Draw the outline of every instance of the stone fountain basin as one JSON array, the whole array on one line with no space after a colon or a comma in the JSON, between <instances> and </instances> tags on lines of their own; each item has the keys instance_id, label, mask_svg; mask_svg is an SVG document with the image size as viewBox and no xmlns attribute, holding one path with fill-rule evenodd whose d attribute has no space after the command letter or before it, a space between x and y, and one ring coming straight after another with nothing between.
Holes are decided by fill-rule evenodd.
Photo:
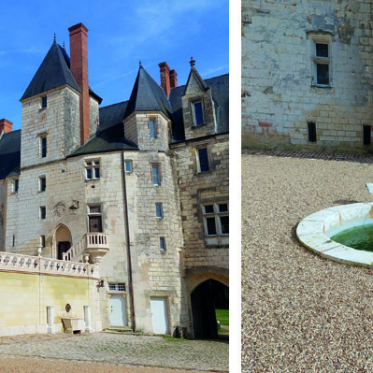
<instances>
[{"instance_id":1,"label":"stone fountain basin","mask_svg":"<svg viewBox=\"0 0 373 373\"><path fill-rule=\"evenodd\" d=\"M369 268L373 268L373 252L360 251L343 245L331 240L331 236L338 233L343 230L362 225L373 223L373 202L371 203L358 203L333 207L322 210L312 214L303 219L298 225L296 230L296 234L301 244L322 257L338 262L355 266L361 266Z\"/></svg>"}]
</instances>

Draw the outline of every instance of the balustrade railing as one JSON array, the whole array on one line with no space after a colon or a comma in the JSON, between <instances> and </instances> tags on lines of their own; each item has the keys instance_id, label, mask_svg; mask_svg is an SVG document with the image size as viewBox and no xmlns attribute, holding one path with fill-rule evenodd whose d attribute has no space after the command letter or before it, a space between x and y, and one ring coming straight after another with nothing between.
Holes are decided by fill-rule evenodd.
<instances>
[{"instance_id":1,"label":"balustrade railing","mask_svg":"<svg viewBox=\"0 0 373 373\"><path fill-rule=\"evenodd\" d=\"M85 263L79 263L49 258L31 256L6 252L0 252L0 270L14 271L36 273L51 274L55 274L74 277L85 277L99 279L99 271L98 266Z\"/></svg>"},{"instance_id":2,"label":"balustrade railing","mask_svg":"<svg viewBox=\"0 0 373 373\"><path fill-rule=\"evenodd\" d=\"M109 237L107 234L99 233L86 233L78 243L74 245L65 253L63 253L63 260L68 261L77 261L78 257L80 259L83 254L85 250L94 249L98 249L102 248L107 249L109 248Z\"/></svg>"}]
</instances>

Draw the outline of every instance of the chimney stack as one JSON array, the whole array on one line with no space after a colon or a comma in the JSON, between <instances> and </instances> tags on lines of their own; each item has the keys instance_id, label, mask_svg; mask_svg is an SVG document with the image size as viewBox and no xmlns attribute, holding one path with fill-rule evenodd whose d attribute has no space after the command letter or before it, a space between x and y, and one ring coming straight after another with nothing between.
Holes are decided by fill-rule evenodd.
<instances>
[{"instance_id":1,"label":"chimney stack","mask_svg":"<svg viewBox=\"0 0 373 373\"><path fill-rule=\"evenodd\" d=\"M88 29L81 23L80 23L69 28L70 36L70 69L77 83L81 90L80 101L80 143L84 144L87 140L90 134L90 100L89 93L88 70L88 60L87 37Z\"/></svg>"},{"instance_id":2,"label":"chimney stack","mask_svg":"<svg viewBox=\"0 0 373 373\"><path fill-rule=\"evenodd\" d=\"M12 131L12 127L13 123L5 119L1 119L0 122L0 135L2 132L7 133L8 133Z\"/></svg>"},{"instance_id":3,"label":"chimney stack","mask_svg":"<svg viewBox=\"0 0 373 373\"><path fill-rule=\"evenodd\" d=\"M168 97L170 89L170 69L167 63L165 62L163 62L159 64L160 69L161 81L161 86L163 89L166 95L166 97Z\"/></svg>"},{"instance_id":4,"label":"chimney stack","mask_svg":"<svg viewBox=\"0 0 373 373\"><path fill-rule=\"evenodd\" d=\"M178 86L177 83L177 73L174 69L170 71L170 88L176 88Z\"/></svg>"}]
</instances>

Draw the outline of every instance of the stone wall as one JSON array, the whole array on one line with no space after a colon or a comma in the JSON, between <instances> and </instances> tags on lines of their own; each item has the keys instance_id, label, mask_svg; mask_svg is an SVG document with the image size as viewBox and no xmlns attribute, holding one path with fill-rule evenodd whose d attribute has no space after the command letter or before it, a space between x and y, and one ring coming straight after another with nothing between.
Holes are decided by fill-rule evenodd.
<instances>
[{"instance_id":1,"label":"stone wall","mask_svg":"<svg viewBox=\"0 0 373 373\"><path fill-rule=\"evenodd\" d=\"M363 145L363 125L372 125L373 105L372 91L373 87L372 61L373 57L373 42L371 20L372 4L366 1L311 1L243 0L242 5L242 135L244 148L280 148L322 150L371 151L371 145ZM315 82L316 69L315 46L317 42L329 44L329 73L330 85L326 87L318 86ZM307 126L309 122L316 123L317 142L309 142Z\"/></svg>"},{"instance_id":2,"label":"stone wall","mask_svg":"<svg viewBox=\"0 0 373 373\"><path fill-rule=\"evenodd\" d=\"M223 202L229 203L229 135L216 135L205 139L189 141L171 146L175 156L180 199L181 213L184 241L184 269L187 274L195 272L218 272L228 274L229 255L228 236L208 237L204 225L202 205ZM198 172L197 151L198 147L207 147L210 167L210 172Z\"/></svg>"},{"instance_id":3,"label":"stone wall","mask_svg":"<svg viewBox=\"0 0 373 373\"><path fill-rule=\"evenodd\" d=\"M3 302L3 311L0 320L0 335L11 335L29 333L48 333L47 322L47 307L54 306L54 318L53 323L55 332L63 332L63 328L60 316L65 313L65 306L68 302L72 307L71 313L77 317L84 318L84 306L91 306L91 321L92 331L102 331L102 326L97 301L96 280L92 279L73 278L58 276L52 276L40 274L31 274L19 272L10 272L0 271L0 280L2 285L0 289L0 295Z\"/></svg>"},{"instance_id":4,"label":"stone wall","mask_svg":"<svg viewBox=\"0 0 373 373\"><path fill-rule=\"evenodd\" d=\"M5 218L6 212L6 180L1 180L0 183L0 251L4 250L5 230L5 226L6 222Z\"/></svg>"}]
</instances>

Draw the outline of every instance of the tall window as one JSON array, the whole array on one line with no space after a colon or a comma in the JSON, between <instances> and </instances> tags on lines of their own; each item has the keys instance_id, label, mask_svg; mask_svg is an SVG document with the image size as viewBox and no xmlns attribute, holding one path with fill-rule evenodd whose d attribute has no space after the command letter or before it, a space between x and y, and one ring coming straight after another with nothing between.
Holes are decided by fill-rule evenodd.
<instances>
[{"instance_id":1,"label":"tall window","mask_svg":"<svg viewBox=\"0 0 373 373\"><path fill-rule=\"evenodd\" d=\"M43 96L41 99L41 108L46 108L47 106L47 96Z\"/></svg>"},{"instance_id":2,"label":"tall window","mask_svg":"<svg viewBox=\"0 0 373 373\"><path fill-rule=\"evenodd\" d=\"M308 136L308 142L316 143L317 141L316 123L312 122L308 122L307 124Z\"/></svg>"},{"instance_id":3,"label":"tall window","mask_svg":"<svg viewBox=\"0 0 373 373\"><path fill-rule=\"evenodd\" d=\"M156 139L157 137L157 133L156 122L155 118L151 118L153 119L149 119L149 124L150 138Z\"/></svg>"},{"instance_id":4,"label":"tall window","mask_svg":"<svg viewBox=\"0 0 373 373\"><path fill-rule=\"evenodd\" d=\"M156 210L156 217L160 219L163 218L163 212L162 203L157 203L155 204Z\"/></svg>"},{"instance_id":5,"label":"tall window","mask_svg":"<svg viewBox=\"0 0 373 373\"><path fill-rule=\"evenodd\" d=\"M39 209L39 215L40 219L44 220L45 218L46 220L46 208L45 206L41 206Z\"/></svg>"},{"instance_id":6,"label":"tall window","mask_svg":"<svg viewBox=\"0 0 373 373\"><path fill-rule=\"evenodd\" d=\"M102 232L102 220L101 205L89 205L88 208L88 214L89 232L92 233L98 233Z\"/></svg>"},{"instance_id":7,"label":"tall window","mask_svg":"<svg viewBox=\"0 0 373 373\"><path fill-rule=\"evenodd\" d=\"M193 103L194 125L196 125L196 126L204 124L203 112L202 101L197 102Z\"/></svg>"},{"instance_id":8,"label":"tall window","mask_svg":"<svg viewBox=\"0 0 373 373\"><path fill-rule=\"evenodd\" d=\"M12 190L13 193L17 193L19 189L19 179L13 179L13 183Z\"/></svg>"},{"instance_id":9,"label":"tall window","mask_svg":"<svg viewBox=\"0 0 373 373\"><path fill-rule=\"evenodd\" d=\"M40 178L39 176L39 190L40 192L44 192L46 189L46 178L45 176L41 176Z\"/></svg>"},{"instance_id":10,"label":"tall window","mask_svg":"<svg viewBox=\"0 0 373 373\"><path fill-rule=\"evenodd\" d=\"M314 57L315 73L315 82L317 86L324 87L330 87L330 57L329 44L327 43L315 42L315 53Z\"/></svg>"},{"instance_id":11,"label":"tall window","mask_svg":"<svg viewBox=\"0 0 373 373\"><path fill-rule=\"evenodd\" d=\"M165 237L160 237L160 250L165 251L166 251L166 246Z\"/></svg>"},{"instance_id":12,"label":"tall window","mask_svg":"<svg viewBox=\"0 0 373 373\"><path fill-rule=\"evenodd\" d=\"M41 136L40 136L39 142L40 140L40 156L41 158L45 158L47 155L47 136L45 135Z\"/></svg>"},{"instance_id":13,"label":"tall window","mask_svg":"<svg viewBox=\"0 0 373 373\"><path fill-rule=\"evenodd\" d=\"M96 179L100 179L100 160L97 159L93 160L90 159L85 161L86 179L89 180Z\"/></svg>"},{"instance_id":14,"label":"tall window","mask_svg":"<svg viewBox=\"0 0 373 373\"><path fill-rule=\"evenodd\" d=\"M157 185L157 186L161 185L160 172L160 167L157 165L153 165L152 168L152 175L153 185Z\"/></svg>"},{"instance_id":15,"label":"tall window","mask_svg":"<svg viewBox=\"0 0 373 373\"><path fill-rule=\"evenodd\" d=\"M202 211L203 215L205 232L207 236L225 235L229 235L229 212L228 203L216 203L212 204L202 205Z\"/></svg>"},{"instance_id":16,"label":"tall window","mask_svg":"<svg viewBox=\"0 0 373 373\"><path fill-rule=\"evenodd\" d=\"M201 172L205 172L210 170L209 166L208 153L207 148L200 148L197 150L198 156L198 171Z\"/></svg>"}]
</instances>

